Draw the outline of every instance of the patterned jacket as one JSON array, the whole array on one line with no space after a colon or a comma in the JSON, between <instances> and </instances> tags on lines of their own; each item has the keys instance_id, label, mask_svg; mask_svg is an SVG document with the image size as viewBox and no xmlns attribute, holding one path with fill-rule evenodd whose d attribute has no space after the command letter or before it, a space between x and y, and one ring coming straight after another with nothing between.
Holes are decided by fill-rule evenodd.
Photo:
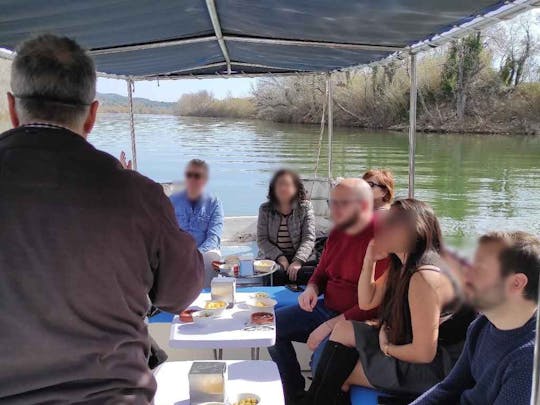
<instances>
[{"instance_id":1,"label":"patterned jacket","mask_svg":"<svg viewBox=\"0 0 540 405\"><path fill-rule=\"evenodd\" d=\"M294 207L292 213L288 217L288 228L292 243L296 253L294 259L302 263L308 262L312 255L316 236L314 212L311 202L306 200L299 203ZM275 260L284 254L277 246L277 239L281 219L281 215L270 202L266 202L260 205L257 228L257 242L259 250L259 257Z\"/></svg>"}]
</instances>

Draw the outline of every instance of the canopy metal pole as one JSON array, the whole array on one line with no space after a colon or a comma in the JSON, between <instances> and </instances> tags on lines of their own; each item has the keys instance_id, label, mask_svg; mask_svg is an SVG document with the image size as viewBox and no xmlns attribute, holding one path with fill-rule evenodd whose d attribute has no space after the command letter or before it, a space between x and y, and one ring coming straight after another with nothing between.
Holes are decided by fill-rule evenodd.
<instances>
[{"instance_id":1,"label":"canopy metal pole","mask_svg":"<svg viewBox=\"0 0 540 405\"><path fill-rule=\"evenodd\" d=\"M540 369L539 371L540 363L540 310L537 309L536 314L536 328L535 347L534 354L533 377L532 386L531 405L537 405L540 401ZM540 285L539 287L538 303L540 301Z\"/></svg>"},{"instance_id":2,"label":"canopy metal pole","mask_svg":"<svg viewBox=\"0 0 540 405\"><path fill-rule=\"evenodd\" d=\"M416 59L416 54L411 52L410 57L410 95L409 124L409 168L408 191L408 198L414 198L415 184L415 160L416 138L416 122L417 100L417 82Z\"/></svg>"},{"instance_id":3,"label":"canopy metal pole","mask_svg":"<svg viewBox=\"0 0 540 405\"><path fill-rule=\"evenodd\" d=\"M134 119L133 96L133 81L131 78L127 80L128 98L129 107L130 121L131 146L132 152L132 166L133 170L137 170L137 158L136 147L135 126Z\"/></svg>"},{"instance_id":4,"label":"canopy metal pole","mask_svg":"<svg viewBox=\"0 0 540 405\"><path fill-rule=\"evenodd\" d=\"M328 105L328 179L331 180L332 178L332 154L333 150L332 146L333 136L333 92L332 77L331 73L328 73L327 78L327 83Z\"/></svg>"}]
</instances>

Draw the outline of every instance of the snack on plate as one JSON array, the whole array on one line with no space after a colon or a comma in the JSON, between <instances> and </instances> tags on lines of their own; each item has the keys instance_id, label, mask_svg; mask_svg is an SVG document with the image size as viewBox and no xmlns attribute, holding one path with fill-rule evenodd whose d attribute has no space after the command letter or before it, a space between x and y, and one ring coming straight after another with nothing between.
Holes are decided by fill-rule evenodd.
<instances>
[{"instance_id":1,"label":"snack on plate","mask_svg":"<svg viewBox=\"0 0 540 405\"><path fill-rule=\"evenodd\" d=\"M268 293L264 292L257 292L250 295L251 298L270 298L270 295Z\"/></svg>"},{"instance_id":2,"label":"snack on plate","mask_svg":"<svg viewBox=\"0 0 540 405\"><path fill-rule=\"evenodd\" d=\"M269 310L273 309L276 305L277 303L278 302L270 298L253 298L248 300L247 299L246 303L250 308L255 309L267 309Z\"/></svg>"},{"instance_id":3,"label":"snack on plate","mask_svg":"<svg viewBox=\"0 0 540 405\"><path fill-rule=\"evenodd\" d=\"M207 301L205 305L205 309L208 310L210 310L223 309L227 307L227 303L223 301L211 300L213 301Z\"/></svg>"},{"instance_id":4,"label":"snack on plate","mask_svg":"<svg viewBox=\"0 0 540 405\"><path fill-rule=\"evenodd\" d=\"M264 312L256 312L258 313L253 313L251 316L251 322L252 324L261 325L265 325L272 324L274 321L274 315L270 313Z\"/></svg>"},{"instance_id":5,"label":"snack on plate","mask_svg":"<svg viewBox=\"0 0 540 405\"><path fill-rule=\"evenodd\" d=\"M255 260L253 263L254 270L259 273L266 273L271 272L275 265L275 262L271 260Z\"/></svg>"},{"instance_id":6,"label":"snack on plate","mask_svg":"<svg viewBox=\"0 0 540 405\"><path fill-rule=\"evenodd\" d=\"M190 308L192 309L187 309L181 312L179 316L181 322L188 323L193 322L193 318L192 314L200 309Z\"/></svg>"},{"instance_id":7,"label":"snack on plate","mask_svg":"<svg viewBox=\"0 0 540 405\"><path fill-rule=\"evenodd\" d=\"M249 398L242 399L235 403L235 405L255 405L259 404L259 400L257 398L253 397L247 397Z\"/></svg>"}]
</instances>

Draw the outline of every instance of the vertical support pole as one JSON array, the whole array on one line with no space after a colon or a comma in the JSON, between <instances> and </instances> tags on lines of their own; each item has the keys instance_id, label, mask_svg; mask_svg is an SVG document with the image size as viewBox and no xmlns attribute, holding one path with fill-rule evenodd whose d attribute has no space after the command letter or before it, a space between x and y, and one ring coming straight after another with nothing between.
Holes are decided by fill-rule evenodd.
<instances>
[{"instance_id":1,"label":"vertical support pole","mask_svg":"<svg viewBox=\"0 0 540 405\"><path fill-rule=\"evenodd\" d=\"M540 344L540 310L536 310L536 330L535 345L534 356L532 390L531 401L531 405L537 405L540 401ZM540 299L540 288L539 290L539 301Z\"/></svg>"},{"instance_id":2,"label":"vertical support pole","mask_svg":"<svg viewBox=\"0 0 540 405\"><path fill-rule=\"evenodd\" d=\"M412 53L410 55L410 95L409 124L409 167L408 190L408 198L414 198L415 192L415 161L416 139L416 122L417 100L417 82L416 59L416 54Z\"/></svg>"},{"instance_id":3,"label":"vertical support pole","mask_svg":"<svg viewBox=\"0 0 540 405\"><path fill-rule=\"evenodd\" d=\"M331 180L332 178L332 158L333 148L332 144L333 138L333 91L332 78L331 73L327 73L327 83L328 105L328 179Z\"/></svg>"},{"instance_id":4,"label":"vertical support pole","mask_svg":"<svg viewBox=\"0 0 540 405\"><path fill-rule=\"evenodd\" d=\"M128 97L130 120L131 147L132 153L132 166L133 170L137 170L137 157L136 148L135 125L134 120L133 97L133 81L131 78L127 80Z\"/></svg>"}]
</instances>

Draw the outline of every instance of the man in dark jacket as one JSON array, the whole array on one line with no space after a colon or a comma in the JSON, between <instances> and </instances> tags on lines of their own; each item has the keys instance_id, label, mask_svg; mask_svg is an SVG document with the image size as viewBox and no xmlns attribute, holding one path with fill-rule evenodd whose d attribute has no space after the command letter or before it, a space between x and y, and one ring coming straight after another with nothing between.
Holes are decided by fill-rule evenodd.
<instances>
[{"instance_id":1,"label":"man in dark jacket","mask_svg":"<svg viewBox=\"0 0 540 405\"><path fill-rule=\"evenodd\" d=\"M155 381L147 365L149 338L144 318L148 308L148 296L155 306L170 312L182 311L199 294L203 280L203 262L192 238L178 227L172 207L161 186L133 171L123 169L115 158L94 148L86 139L94 124L98 104L95 98L96 74L92 59L72 40L44 34L20 45L12 65L11 80L12 93L8 94L9 112L14 129L0 135L0 332L0 404L67 403L104 404L144 404L150 402L156 389Z\"/></svg>"}]
</instances>

